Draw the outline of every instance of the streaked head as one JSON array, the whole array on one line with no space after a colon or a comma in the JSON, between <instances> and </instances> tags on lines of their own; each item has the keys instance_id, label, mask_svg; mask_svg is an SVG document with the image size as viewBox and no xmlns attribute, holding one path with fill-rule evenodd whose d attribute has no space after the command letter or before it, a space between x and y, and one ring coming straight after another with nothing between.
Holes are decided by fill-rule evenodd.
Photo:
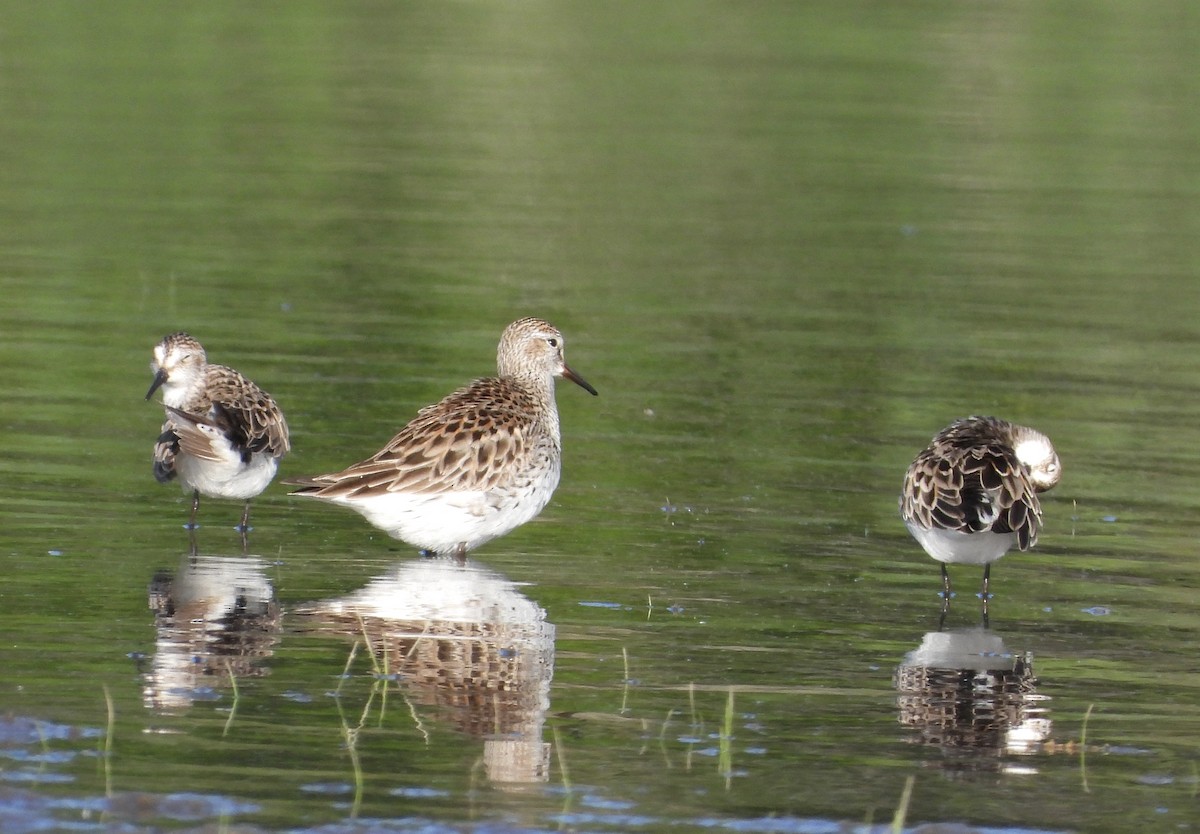
<instances>
[{"instance_id":1,"label":"streaked head","mask_svg":"<svg viewBox=\"0 0 1200 834\"><path fill-rule=\"evenodd\" d=\"M545 378L549 376L562 376L576 383L594 395L599 394L586 380L574 372L565 362L565 341L560 331L550 323L540 318L528 317L513 322L506 328L501 337L497 354L497 369L500 377Z\"/></svg>"},{"instance_id":2,"label":"streaked head","mask_svg":"<svg viewBox=\"0 0 1200 834\"><path fill-rule=\"evenodd\" d=\"M150 398L159 387L165 385L174 389L187 389L202 379L204 369L207 363L205 350L195 338L184 332L176 332L165 337L154 347L154 357L150 366L155 378L146 395L146 399Z\"/></svg>"},{"instance_id":3,"label":"streaked head","mask_svg":"<svg viewBox=\"0 0 1200 834\"><path fill-rule=\"evenodd\" d=\"M1048 490L1055 486L1061 478L1061 466L1059 458L1047 436L1031 428L1020 426L1015 428L1013 449L1018 459L1029 468L1031 481L1036 490L1040 492Z\"/></svg>"}]
</instances>

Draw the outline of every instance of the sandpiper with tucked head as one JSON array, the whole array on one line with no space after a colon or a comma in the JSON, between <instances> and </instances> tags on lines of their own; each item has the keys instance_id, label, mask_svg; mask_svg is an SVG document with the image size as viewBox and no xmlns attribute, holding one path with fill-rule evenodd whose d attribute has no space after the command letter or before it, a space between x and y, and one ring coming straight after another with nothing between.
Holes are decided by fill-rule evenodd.
<instances>
[{"instance_id":1,"label":"sandpiper with tucked head","mask_svg":"<svg viewBox=\"0 0 1200 834\"><path fill-rule=\"evenodd\" d=\"M564 338L556 327L539 318L524 318L511 323L502 334L497 353L497 377L478 379L424 409L376 454L339 472L285 482L302 487L292 494L315 498L353 508L386 533L429 553L455 555L461 562L469 551L531 520L545 507L559 482L561 458L560 427L554 392L554 377L562 375L596 396L597 391L564 362Z\"/></svg>"},{"instance_id":2,"label":"sandpiper with tucked head","mask_svg":"<svg viewBox=\"0 0 1200 834\"><path fill-rule=\"evenodd\" d=\"M1035 545L1041 524L1041 508L1038 494L1055 486L1061 477L1061 464L1049 439L1038 431L993 417L974 416L956 421L938 433L908 468L899 504L900 513L910 533L941 566L945 602L952 593L946 563L984 565L982 596L986 608L991 564L1015 546L1023 552Z\"/></svg>"},{"instance_id":3,"label":"sandpiper with tucked head","mask_svg":"<svg viewBox=\"0 0 1200 834\"><path fill-rule=\"evenodd\" d=\"M195 529L200 495L246 501L238 529L244 534L248 529L249 500L263 492L276 473L279 459L289 451L289 432L284 416L271 396L233 368L208 363L204 347L190 335L180 332L165 336L155 348L151 369L155 377L146 395L147 400L161 387L167 417L155 446L153 472L162 484L177 478L185 491L191 491L194 498L188 528Z\"/></svg>"}]
</instances>

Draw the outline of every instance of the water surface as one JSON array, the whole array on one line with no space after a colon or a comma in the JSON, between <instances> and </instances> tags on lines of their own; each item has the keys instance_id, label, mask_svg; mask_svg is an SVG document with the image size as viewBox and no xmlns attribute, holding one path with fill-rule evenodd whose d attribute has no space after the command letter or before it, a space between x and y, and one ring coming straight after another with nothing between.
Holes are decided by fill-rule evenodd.
<instances>
[{"instance_id":1,"label":"water surface","mask_svg":"<svg viewBox=\"0 0 1200 834\"><path fill-rule=\"evenodd\" d=\"M889 825L911 780L905 823L1007 831L1181 831L1195 828L1199 723L1195 548L1198 289L1195 22L1186 4L1149 0L1087 7L939 3L900 10L864 3L447 3L168 7L146 3L12 7L0 36L0 217L1 505L0 827L137 831L207 825L282 830L642 830L680 828L809 833ZM602 394L563 388L564 482L540 519L480 550L461 571L424 561L350 512L294 502L278 484L257 501L247 550L233 530L240 508L206 501L194 542L183 529L188 501L149 474L160 410L144 400L152 344L181 328L276 395L294 431L286 476L328 471L373 453L420 406L493 367L495 340L510 319L542 314L566 332L569 360ZM1055 440L1067 474L1045 503L1046 528L1036 552L1008 556L995 567L989 629L979 629L976 570L956 569L957 599L939 628L938 572L897 520L895 501L904 467L939 427L966 413L993 413L1036 426Z\"/></svg>"}]
</instances>

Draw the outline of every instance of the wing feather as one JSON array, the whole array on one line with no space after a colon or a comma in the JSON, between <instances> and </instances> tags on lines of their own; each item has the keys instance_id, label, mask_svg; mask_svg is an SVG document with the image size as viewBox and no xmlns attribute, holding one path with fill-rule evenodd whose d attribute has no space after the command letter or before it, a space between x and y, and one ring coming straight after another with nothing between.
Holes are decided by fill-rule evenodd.
<instances>
[{"instance_id":1,"label":"wing feather","mask_svg":"<svg viewBox=\"0 0 1200 834\"><path fill-rule=\"evenodd\" d=\"M219 421L200 415L195 415L172 407L166 406L171 430L176 439L177 451L198 459L223 463L226 459L214 445L215 437L224 436L228 439L226 430ZM249 453L243 449L239 451L248 458Z\"/></svg>"},{"instance_id":2,"label":"wing feather","mask_svg":"<svg viewBox=\"0 0 1200 834\"><path fill-rule=\"evenodd\" d=\"M330 498L385 492L437 494L453 491L488 491L505 483L535 451L530 438L538 436L539 413L526 392L502 379L480 379L423 409L376 454L339 472L291 482L301 486L299 494Z\"/></svg>"},{"instance_id":3,"label":"wing feather","mask_svg":"<svg viewBox=\"0 0 1200 834\"><path fill-rule=\"evenodd\" d=\"M917 456L907 473L900 503L901 515L906 520L928 529L938 528L969 533L988 531L996 533L1016 532L1018 548L1025 550L1035 545L1041 521L1040 502L1026 467L1018 459L1005 432L1006 424L1001 421L970 422L961 420L942 432Z\"/></svg>"},{"instance_id":4,"label":"wing feather","mask_svg":"<svg viewBox=\"0 0 1200 834\"><path fill-rule=\"evenodd\" d=\"M173 422L168 420L163 424L161 432L155 444L153 456L153 472L156 480L162 483L166 483L176 477L175 460L179 450L179 438L176 432Z\"/></svg>"},{"instance_id":5,"label":"wing feather","mask_svg":"<svg viewBox=\"0 0 1200 834\"><path fill-rule=\"evenodd\" d=\"M208 418L229 437L235 448L253 453L263 453L279 458L290 451L290 437L286 420L273 398L254 383L232 368L211 364L207 366L206 392L209 400Z\"/></svg>"}]
</instances>

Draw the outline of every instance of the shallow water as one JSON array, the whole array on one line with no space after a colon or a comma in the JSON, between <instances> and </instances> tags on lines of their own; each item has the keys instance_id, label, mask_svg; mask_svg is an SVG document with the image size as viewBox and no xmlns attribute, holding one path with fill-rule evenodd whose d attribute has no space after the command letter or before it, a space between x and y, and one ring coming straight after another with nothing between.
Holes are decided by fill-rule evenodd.
<instances>
[{"instance_id":1,"label":"shallow water","mask_svg":"<svg viewBox=\"0 0 1200 834\"><path fill-rule=\"evenodd\" d=\"M5 18L0 121L0 359L6 372L0 407L0 622L0 829L366 831L730 829L757 833L884 830L908 790L907 830L940 822L962 831L1185 831L1197 828L1200 677L1196 670L1197 368L1196 45L1189 6L1167 2L1061 7L935 3L918 10L835 3L354 4L17 6ZM294 431L284 476L330 471L373 452L420 406L491 368L499 330L525 314L545 315L566 332L569 362L601 391L600 398L560 385L565 452L563 484L540 519L476 552L466 569L421 559L350 512L295 501L277 484L255 503L248 549L233 530L239 507L206 501L194 541L183 528L189 502L149 474L160 409L143 401L153 343L181 328L276 395ZM983 411L1030 423L1054 438L1067 474L1044 504L1046 529L1034 553L1008 555L993 570L989 628L980 630L977 570L955 569L956 599L939 629L938 571L899 523L895 502L904 468L935 431L955 417Z\"/></svg>"}]
</instances>

